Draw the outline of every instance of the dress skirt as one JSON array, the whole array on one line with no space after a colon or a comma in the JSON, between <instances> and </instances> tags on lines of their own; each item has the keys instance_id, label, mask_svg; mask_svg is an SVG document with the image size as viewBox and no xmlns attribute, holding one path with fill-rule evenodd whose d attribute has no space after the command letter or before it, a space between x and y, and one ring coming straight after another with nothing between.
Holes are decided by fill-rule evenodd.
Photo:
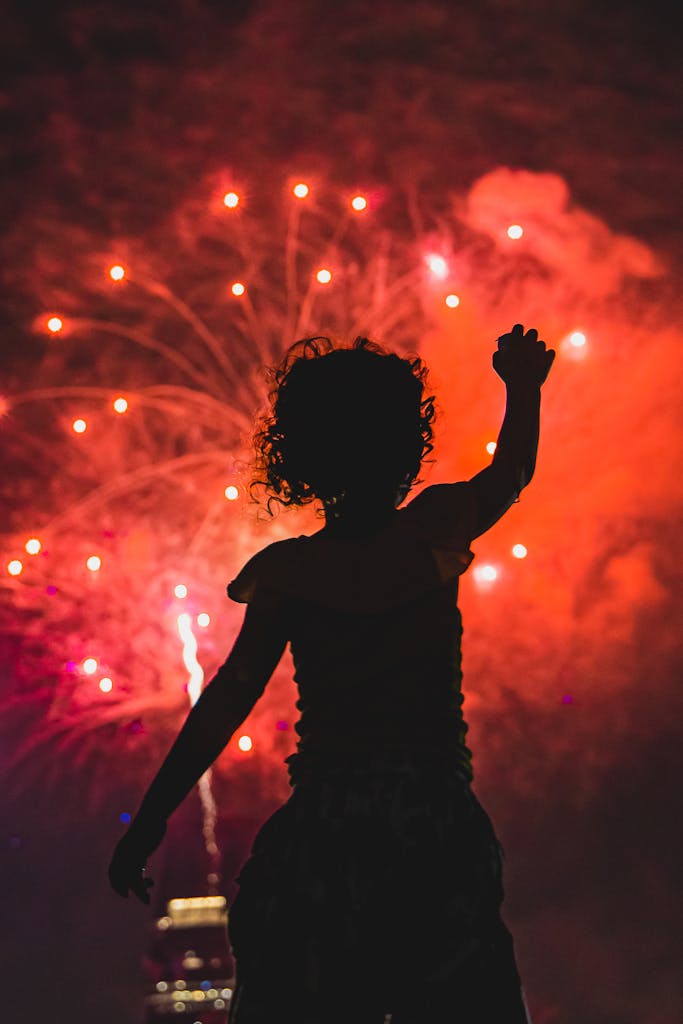
<instances>
[{"instance_id":1,"label":"dress skirt","mask_svg":"<svg viewBox=\"0 0 683 1024\"><path fill-rule=\"evenodd\" d=\"M461 771L444 759L417 760L404 757L379 767L348 764L312 771L295 786L288 800L267 819L255 838L250 855L237 878L240 888L229 912L229 936L236 962L236 988L230 1006L229 1024L385 1024L530 1024L514 953L512 936L501 919L504 853L491 822Z\"/></svg>"}]
</instances>

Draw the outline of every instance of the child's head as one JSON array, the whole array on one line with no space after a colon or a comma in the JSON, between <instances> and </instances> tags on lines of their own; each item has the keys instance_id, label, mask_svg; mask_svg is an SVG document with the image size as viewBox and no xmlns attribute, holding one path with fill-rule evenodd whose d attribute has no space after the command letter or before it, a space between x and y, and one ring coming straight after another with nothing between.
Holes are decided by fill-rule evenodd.
<instances>
[{"instance_id":1,"label":"child's head","mask_svg":"<svg viewBox=\"0 0 683 1024\"><path fill-rule=\"evenodd\" d=\"M318 498L325 503L342 503L349 494L370 501L378 494L400 493L399 504L415 482L424 455L432 450L433 396L423 398L428 370L417 355L405 359L360 336L351 347L335 347L328 337L311 337L296 342L286 352L278 367L268 369L266 378L276 383L268 395L272 411L261 418L253 437L255 452L254 475L249 490L260 484L266 486L268 514L272 499L286 506L302 506Z\"/></svg>"}]
</instances>

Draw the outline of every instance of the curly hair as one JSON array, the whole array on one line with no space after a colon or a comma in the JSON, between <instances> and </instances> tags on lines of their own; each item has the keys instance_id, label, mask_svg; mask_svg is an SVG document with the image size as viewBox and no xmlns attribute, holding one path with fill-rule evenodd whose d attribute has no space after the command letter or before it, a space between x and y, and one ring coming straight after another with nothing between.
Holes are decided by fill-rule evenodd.
<instances>
[{"instance_id":1,"label":"curly hair","mask_svg":"<svg viewBox=\"0 0 683 1024\"><path fill-rule=\"evenodd\" d=\"M278 366L265 368L266 380L275 384L268 394L270 410L258 418L253 437L254 459L249 492L252 503L258 503L252 492L258 485L266 487L268 513L272 518L271 501L287 506L304 506L317 498L339 508L349 492L359 494L393 489L405 496L416 481L424 455L433 450L434 395L423 398L428 370L417 354L402 358L364 337L357 337L351 347L335 347L328 337L316 336L298 340L287 350Z\"/></svg>"}]
</instances>

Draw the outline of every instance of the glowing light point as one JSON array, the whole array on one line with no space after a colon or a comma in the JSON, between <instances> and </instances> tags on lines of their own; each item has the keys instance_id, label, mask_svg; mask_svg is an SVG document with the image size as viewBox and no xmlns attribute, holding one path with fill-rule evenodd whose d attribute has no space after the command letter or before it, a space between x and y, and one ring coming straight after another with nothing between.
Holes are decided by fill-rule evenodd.
<instances>
[{"instance_id":1,"label":"glowing light point","mask_svg":"<svg viewBox=\"0 0 683 1024\"><path fill-rule=\"evenodd\" d=\"M88 658L83 661L82 666L83 670L86 674L91 675L95 673L97 669L98 663L96 659L92 658Z\"/></svg>"},{"instance_id":2,"label":"glowing light point","mask_svg":"<svg viewBox=\"0 0 683 1024\"><path fill-rule=\"evenodd\" d=\"M211 619L208 613L199 613L197 616L197 622L200 627L207 627L210 623Z\"/></svg>"},{"instance_id":3,"label":"glowing light point","mask_svg":"<svg viewBox=\"0 0 683 1024\"><path fill-rule=\"evenodd\" d=\"M228 208L235 208L239 205L240 198L238 194L234 192L229 192L224 195L223 200L224 205Z\"/></svg>"},{"instance_id":4,"label":"glowing light point","mask_svg":"<svg viewBox=\"0 0 683 1024\"><path fill-rule=\"evenodd\" d=\"M584 333L579 331L574 331L570 336L569 340L571 344L575 347L583 347L586 343L586 337Z\"/></svg>"},{"instance_id":5,"label":"glowing light point","mask_svg":"<svg viewBox=\"0 0 683 1024\"><path fill-rule=\"evenodd\" d=\"M448 265L445 259L441 256L434 254L429 254L425 257L425 261L430 270L435 277L442 279L446 277L448 273Z\"/></svg>"},{"instance_id":6,"label":"glowing light point","mask_svg":"<svg viewBox=\"0 0 683 1024\"><path fill-rule=\"evenodd\" d=\"M297 183L293 188L293 192L294 196L300 199L306 198L310 191L308 186L304 183Z\"/></svg>"},{"instance_id":7,"label":"glowing light point","mask_svg":"<svg viewBox=\"0 0 683 1024\"><path fill-rule=\"evenodd\" d=\"M62 330L63 326L63 320L55 315L47 320L47 326L48 330L52 333L56 333Z\"/></svg>"},{"instance_id":8,"label":"glowing light point","mask_svg":"<svg viewBox=\"0 0 683 1024\"><path fill-rule=\"evenodd\" d=\"M497 447L497 443L492 441L486 444L486 450L488 454L493 455Z\"/></svg>"},{"instance_id":9,"label":"glowing light point","mask_svg":"<svg viewBox=\"0 0 683 1024\"><path fill-rule=\"evenodd\" d=\"M73 431L78 434L81 434L85 432L87 428L87 424L85 420L81 419L77 419L73 421L72 426Z\"/></svg>"},{"instance_id":10,"label":"glowing light point","mask_svg":"<svg viewBox=\"0 0 683 1024\"><path fill-rule=\"evenodd\" d=\"M354 210L358 212L365 210L367 207L367 200L361 195L356 195L351 201L351 205Z\"/></svg>"},{"instance_id":11,"label":"glowing light point","mask_svg":"<svg viewBox=\"0 0 683 1024\"><path fill-rule=\"evenodd\" d=\"M515 544L512 549L512 553L515 558L521 559L526 557L528 552L526 547L522 544Z\"/></svg>"},{"instance_id":12,"label":"glowing light point","mask_svg":"<svg viewBox=\"0 0 683 1024\"><path fill-rule=\"evenodd\" d=\"M128 403L126 399L122 397L119 397L113 401L113 408L117 413L121 414L127 411L128 407Z\"/></svg>"},{"instance_id":13,"label":"glowing light point","mask_svg":"<svg viewBox=\"0 0 683 1024\"><path fill-rule=\"evenodd\" d=\"M452 293L447 295L445 299L445 304L450 308L456 308L460 303L460 298L456 294Z\"/></svg>"},{"instance_id":14,"label":"glowing light point","mask_svg":"<svg viewBox=\"0 0 683 1024\"><path fill-rule=\"evenodd\" d=\"M238 739L238 744L239 748L243 751L248 751L252 749L253 745L251 738L247 735L243 735Z\"/></svg>"},{"instance_id":15,"label":"glowing light point","mask_svg":"<svg viewBox=\"0 0 683 1024\"><path fill-rule=\"evenodd\" d=\"M319 270L316 274L316 278L320 284L326 284L330 282L332 278L331 272L327 269L324 268Z\"/></svg>"},{"instance_id":16,"label":"glowing light point","mask_svg":"<svg viewBox=\"0 0 683 1024\"><path fill-rule=\"evenodd\" d=\"M188 592L187 587L183 584L177 584L174 589L174 595L178 598L182 599L186 597Z\"/></svg>"},{"instance_id":17,"label":"glowing light point","mask_svg":"<svg viewBox=\"0 0 683 1024\"><path fill-rule=\"evenodd\" d=\"M116 282L121 281L125 276L125 269L122 265L118 265L118 264L111 267L109 271L109 275L112 280Z\"/></svg>"},{"instance_id":18,"label":"glowing light point","mask_svg":"<svg viewBox=\"0 0 683 1024\"><path fill-rule=\"evenodd\" d=\"M42 546L40 540L36 538L32 538L26 541L25 548L28 554L34 555L40 552Z\"/></svg>"},{"instance_id":19,"label":"glowing light point","mask_svg":"<svg viewBox=\"0 0 683 1024\"><path fill-rule=\"evenodd\" d=\"M239 494L238 488L233 485L229 485L225 488L224 492L225 498L231 501L236 500Z\"/></svg>"},{"instance_id":20,"label":"glowing light point","mask_svg":"<svg viewBox=\"0 0 683 1024\"><path fill-rule=\"evenodd\" d=\"M112 692L111 691L113 687L113 681L108 677L102 677L99 682L99 689L104 693Z\"/></svg>"},{"instance_id":21,"label":"glowing light point","mask_svg":"<svg viewBox=\"0 0 683 1024\"><path fill-rule=\"evenodd\" d=\"M237 297L242 296L246 290L246 286L241 282L236 282L232 284L231 289L232 294Z\"/></svg>"},{"instance_id":22,"label":"glowing light point","mask_svg":"<svg viewBox=\"0 0 683 1024\"><path fill-rule=\"evenodd\" d=\"M520 239L523 235L524 232L522 226L517 224L513 224L508 227L507 232L508 237L514 240Z\"/></svg>"},{"instance_id":23,"label":"glowing light point","mask_svg":"<svg viewBox=\"0 0 683 1024\"><path fill-rule=\"evenodd\" d=\"M478 566L478 569L474 570L475 578L482 581L490 582L496 579L498 575L498 573L494 566L489 565Z\"/></svg>"},{"instance_id":24,"label":"glowing light point","mask_svg":"<svg viewBox=\"0 0 683 1024\"><path fill-rule=\"evenodd\" d=\"M101 560L99 556L93 555L88 557L86 564L87 568L91 571L94 572L98 571L101 567Z\"/></svg>"},{"instance_id":25,"label":"glowing light point","mask_svg":"<svg viewBox=\"0 0 683 1024\"><path fill-rule=\"evenodd\" d=\"M23 564L19 559L14 559L9 562L7 566L7 571L10 575L14 576L18 576L23 570Z\"/></svg>"}]
</instances>

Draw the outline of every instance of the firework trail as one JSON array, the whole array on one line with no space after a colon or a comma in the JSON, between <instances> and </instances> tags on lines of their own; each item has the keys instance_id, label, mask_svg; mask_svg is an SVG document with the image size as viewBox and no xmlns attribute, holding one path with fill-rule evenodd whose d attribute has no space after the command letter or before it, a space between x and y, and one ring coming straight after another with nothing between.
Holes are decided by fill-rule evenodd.
<instances>
[{"instance_id":1,"label":"firework trail","mask_svg":"<svg viewBox=\"0 0 683 1024\"><path fill-rule=\"evenodd\" d=\"M306 334L328 334L347 343L364 333L401 354L418 351L427 360L438 399L437 444L449 428L450 440L440 459L443 480L476 473L491 456L503 409L490 367L491 339L515 321L538 324L549 345L558 349L557 384L544 406L545 429L555 433L555 452L545 464L544 515L503 551L493 547L471 573L477 603L514 580L515 600L548 610L547 649L560 679L568 635L581 636L582 623L568 623L567 579L577 588L590 569L589 519L564 499L567 478L578 478L587 459L586 437L574 425L587 415L603 445L595 460L595 503L607 485L618 503L648 460L653 438L644 432L631 448L626 469L614 417L648 416L654 398L636 387L640 374L649 373L643 287L663 273L653 253L636 240L615 235L598 219L575 206L559 177L499 169L434 210L413 185L394 197L382 189L359 194L291 179L268 194L249 181L226 190L210 178L167 218L152 242L121 238L99 246L54 227L49 258L42 252L41 304L32 326L45 340L45 352L30 381L6 389L0 422L11 484L9 527L2 536L4 596L0 631L14 657L3 700L14 786L28 785L33 772L46 783L71 771L87 776L90 798L99 803L114 765L121 778L147 777L182 720L186 679L174 633L180 622L197 623L199 658L211 676L237 632L236 611L224 605L224 585L255 550L273 540L318 528L311 509L269 520L245 501L254 415L266 408L265 367L277 361L285 347ZM251 757L281 763L293 712L293 695L282 667L250 719L248 734L231 741L225 758ZM552 516L576 537L583 536L583 559L554 547L545 524ZM672 467L665 452L650 487L663 490ZM532 548L538 568L517 579L515 566ZM215 814L208 780L201 795L209 834ZM664 365L676 338L662 327L657 341ZM610 628L627 636L634 616L630 605ZM488 647L485 656L492 681L505 674ZM659 415L667 415L675 396L658 390ZM454 443L449 410L467 425ZM648 553L624 571L647 575ZM525 697L533 700L543 686L532 674ZM608 415L603 399L607 380L614 386ZM476 604L483 635L488 611ZM511 520L496 536L518 532ZM472 657L484 657L473 634ZM476 715L479 695L472 693L469 706Z\"/></svg>"}]
</instances>

